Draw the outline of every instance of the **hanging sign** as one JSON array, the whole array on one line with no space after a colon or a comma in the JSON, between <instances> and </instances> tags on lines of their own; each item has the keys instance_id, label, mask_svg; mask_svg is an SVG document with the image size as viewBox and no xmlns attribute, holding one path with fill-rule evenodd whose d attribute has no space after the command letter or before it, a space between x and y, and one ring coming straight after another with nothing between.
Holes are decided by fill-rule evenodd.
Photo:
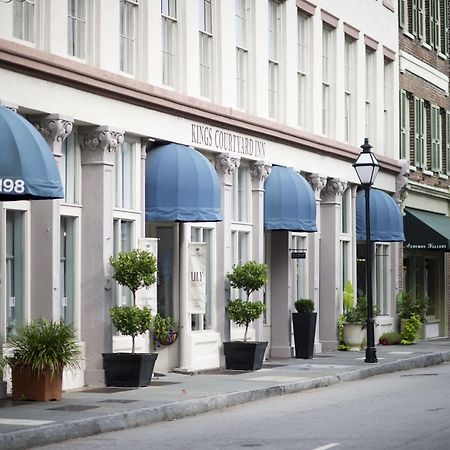
<instances>
[{"instance_id":1,"label":"hanging sign","mask_svg":"<svg viewBox=\"0 0 450 450\"><path fill-rule=\"evenodd\" d=\"M206 243L192 242L188 244L188 313L193 314L204 314L206 305Z\"/></svg>"},{"instance_id":2,"label":"hanging sign","mask_svg":"<svg viewBox=\"0 0 450 450\"><path fill-rule=\"evenodd\" d=\"M155 282L152 286L146 287L141 288L136 291L136 304L141 307L145 306L149 307L154 315L157 313L157 283ZM157 252L158 238L141 238L138 242L138 250L145 250L151 253L157 258Z\"/></svg>"}]
</instances>

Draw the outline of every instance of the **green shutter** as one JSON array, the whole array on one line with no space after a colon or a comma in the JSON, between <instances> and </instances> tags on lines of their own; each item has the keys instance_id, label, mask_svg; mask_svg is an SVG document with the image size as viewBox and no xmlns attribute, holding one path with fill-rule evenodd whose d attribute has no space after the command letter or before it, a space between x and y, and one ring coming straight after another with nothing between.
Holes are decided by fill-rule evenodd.
<instances>
[{"instance_id":1,"label":"green shutter","mask_svg":"<svg viewBox=\"0 0 450 450\"><path fill-rule=\"evenodd\" d=\"M411 31L413 35L417 36L418 30L418 4L417 4L419 0L412 0L412 26Z\"/></svg>"},{"instance_id":2,"label":"green shutter","mask_svg":"<svg viewBox=\"0 0 450 450\"><path fill-rule=\"evenodd\" d=\"M417 15L418 23L417 28L418 36L420 39L424 39L424 21L425 13L424 0L417 0L418 4L417 7L418 11Z\"/></svg>"},{"instance_id":3,"label":"green shutter","mask_svg":"<svg viewBox=\"0 0 450 450\"><path fill-rule=\"evenodd\" d=\"M450 19L449 14L449 0L443 0L443 24L444 30L443 37L444 39L442 51L446 56L450 56L449 43L449 23Z\"/></svg>"},{"instance_id":4,"label":"green shutter","mask_svg":"<svg viewBox=\"0 0 450 450\"><path fill-rule=\"evenodd\" d=\"M436 105L431 105L431 153L431 169L435 172L440 172L440 117L440 108Z\"/></svg>"},{"instance_id":5,"label":"green shutter","mask_svg":"<svg viewBox=\"0 0 450 450\"><path fill-rule=\"evenodd\" d=\"M399 26L403 28L405 25L405 0L399 0Z\"/></svg>"},{"instance_id":6,"label":"green shutter","mask_svg":"<svg viewBox=\"0 0 450 450\"><path fill-rule=\"evenodd\" d=\"M450 113L448 110L446 113L446 167L446 171L449 176L450 174Z\"/></svg>"},{"instance_id":7,"label":"green shutter","mask_svg":"<svg viewBox=\"0 0 450 450\"><path fill-rule=\"evenodd\" d=\"M421 137L422 133L423 123L421 125L421 119L422 115L421 110L421 99L418 97L414 97L414 165L417 167L422 167L422 142Z\"/></svg>"},{"instance_id":8,"label":"green shutter","mask_svg":"<svg viewBox=\"0 0 450 450\"><path fill-rule=\"evenodd\" d=\"M408 137L407 128L408 130L407 115L407 102L406 91L400 89L400 158L404 159L405 158L409 159L409 155L406 151L408 143L407 141Z\"/></svg>"}]
</instances>

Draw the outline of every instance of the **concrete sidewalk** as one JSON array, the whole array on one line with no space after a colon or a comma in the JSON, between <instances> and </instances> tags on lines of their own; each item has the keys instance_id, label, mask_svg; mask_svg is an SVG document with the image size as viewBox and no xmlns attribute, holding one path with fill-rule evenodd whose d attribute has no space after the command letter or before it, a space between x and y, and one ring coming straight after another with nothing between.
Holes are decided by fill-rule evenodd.
<instances>
[{"instance_id":1,"label":"concrete sidewalk","mask_svg":"<svg viewBox=\"0 0 450 450\"><path fill-rule=\"evenodd\" d=\"M103 388L64 393L62 401L43 403L0 401L0 449L25 449L75 438L149 424L198 414L265 398L293 393L343 382L356 380L380 374L435 365L450 361L450 338L419 342L410 346L377 346L379 362L375 364L364 364L364 352L333 352L316 355L313 359L272 359L265 362L262 369L254 372L220 370L192 375L187 375L172 373L156 376L149 387L136 389L124 388Z\"/></svg>"}]
</instances>

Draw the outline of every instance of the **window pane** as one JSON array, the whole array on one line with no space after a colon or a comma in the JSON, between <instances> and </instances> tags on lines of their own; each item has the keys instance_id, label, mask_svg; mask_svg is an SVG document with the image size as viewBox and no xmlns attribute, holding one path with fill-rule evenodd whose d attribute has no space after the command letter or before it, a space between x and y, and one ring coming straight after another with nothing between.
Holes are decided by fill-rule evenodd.
<instances>
[{"instance_id":1,"label":"window pane","mask_svg":"<svg viewBox=\"0 0 450 450\"><path fill-rule=\"evenodd\" d=\"M60 317L63 322L67 324L74 324L75 288L75 263L74 226L75 218L61 216L60 244Z\"/></svg>"},{"instance_id":2,"label":"window pane","mask_svg":"<svg viewBox=\"0 0 450 450\"><path fill-rule=\"evenodd\" d=\"M35 11L35 0L26 0L22 1L13 1L13 36L19 39L25 40L30 42L34 42L34 37L35 29L34 31Z\"/></svg>"}]
</instances>

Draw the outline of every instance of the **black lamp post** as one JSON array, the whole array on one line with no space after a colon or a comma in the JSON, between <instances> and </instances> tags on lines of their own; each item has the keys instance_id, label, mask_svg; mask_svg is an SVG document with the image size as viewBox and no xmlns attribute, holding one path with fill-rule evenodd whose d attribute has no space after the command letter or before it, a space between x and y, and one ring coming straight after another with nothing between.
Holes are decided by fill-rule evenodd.
<instances>
[{"instance_id":1,"label":"black lamp post","mask_svg":"<svg viewBox=\"0 0 450 450\"><path fill-rule=\"evenodd\" d=\"M363 188L365 191L365 207L366 229L366 270L367 302L367 342L365 363L378 363L376 352L374 330L373 305L372 288L372 251L370 225L370 191L380 167L380 165L375 156L371 151L372 147L369 143L366 137L362 146L361 144L362 151L353 165Z\"/></svg>"}]
</instances>

